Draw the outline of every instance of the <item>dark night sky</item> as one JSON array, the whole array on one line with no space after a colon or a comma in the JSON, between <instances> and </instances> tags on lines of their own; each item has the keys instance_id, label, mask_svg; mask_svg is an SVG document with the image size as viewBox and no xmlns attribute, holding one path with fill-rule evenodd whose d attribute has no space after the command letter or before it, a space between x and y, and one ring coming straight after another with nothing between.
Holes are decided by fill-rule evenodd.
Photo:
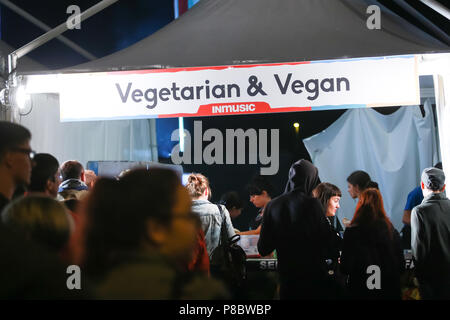
<instances>
[{"instance_id":1,"label":"dark night sky","mask_svg":"<svg viewBox=\"0 0 450 320\"><path fill-rule=\"evenodd\" d=\"M152 1L144 0L121 0L83 22L80 30L70 30L62 34L99 58L124 48L150 35L172 21L174 17L173 0ZM69 16L66 12L68 6L75 4L83 11L99 2L98 0L38 0L14 0L12 2L38 19L49 26L54 27L66 21ZM13 47L19 47L34 39L43 33L42 31L7 8L1 6L2 23L1 27L2 39ZM57 40L53 40L29 54L30 57L52 69L70 66L88 61Z\"/></svg>"},{"instance_id":2,"label":"dark night sky","mask_svg":"<svg viewBox=\"0 0 450 320\"><path fill-rule=\"evenodd\" d=\"M173 0L122 0L83 22L80 30L74 30L64 33L65 36L99 58L124 48L150 35L170 22L174 19ZM276 188L281 193L285 184L289 167L293 161L309 157L301 140L322 131L335 121L346 110L322 111L258 115L197 118L185 118L186 129L191 129L194 120L202 120L204 132L207 128L231 129L240 128L263 128L280 130L280 169L277 175L270 177ZM245 185L253 175L259 171L258 165L221 165L207 166L191 165L184 168L187 173L193 171L205 173L211 180L214 196L213 200L218 200L221 194L231 189L237 189L246 201L248 197L245 191ZM13 0L12 2L49 26L54 27L65 21L69 15L65 12L68 6L74 4L79 5L82 11L99 2L99 0ZM40 36L44 32L6 8L0 5L1 21L1 39L13 47L17 48ZM88 61L57 40L53 40L28 55L32 58L51 69L67 67ZM171 133L178 125L178 119L158 119L158 143L160 147L160 155L167 153L172 147L168 142ZM252 205L247 200L243 216L237 222L237 228L245 228L246 221L257 212ZM448 22L436 15L432 15L433 20L446 27L448 33ZM295 121L300 123L300 131L297 136L292 125ZM383 4L388 5L394 10L398 10L390 0L382 1ZM389 113L395 110L387 108L383 113ZM419 7L414 1L407 1ZM405 17L418 24L406 15Z\"/></svg>"}]
</instances>

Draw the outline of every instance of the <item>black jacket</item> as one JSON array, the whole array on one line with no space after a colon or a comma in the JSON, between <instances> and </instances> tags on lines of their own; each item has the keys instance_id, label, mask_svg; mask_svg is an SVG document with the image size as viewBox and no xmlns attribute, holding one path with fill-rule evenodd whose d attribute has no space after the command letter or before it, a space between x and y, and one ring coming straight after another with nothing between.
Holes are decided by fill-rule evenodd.
<instances>
[{"instance_id":1,"label":"black jacket","mask_svg":"<svg viewBox=\"0 0 450 320\"><path fill-rule=\"evenodd\" d=\"M9 199L5 197L1 192L0 195L0 214L7 205L9 203Z\"/></svg>"},{"instance_id":2,"label":"black jacket","mask_svg":"<svg viewBox=\"0 0 450 320\"><path fill-rule=\"evenodd\" d=\"M263 257L276 249L278 260L278 268L280 276L280 295L281 299L290 298L323 298L327 293L323 286L327 279L328 272L325 260L332 244L332 237L335 236L323 212L323 208L318 200L310 196L311 192L317 185L319 181L317 168L308 161L300 160L293 165L290 170L288 183L284 194L272 200L267 204L263 217L260 237L258 243L258 250Z\"/></svg>"},{"instance_id":3,"label":"black jacket","mask_svg":"<svg viewBox=\"0 0 450 320\"><path fill-rule=\"evenodd\" d=\"M416 274L419 280L435 283L446 284L450 287L450 200L446 198L445 193L434 193L424 198L423 202L413 209L411 217L411 243L413 256L415 260Z\"/></svg>"},{"instance_id":4,"label":"black jacket","mask_svg":"<svg viewBox=\"0 0 450 320\"><path fill-rule=\"evenodd\" d=\"M349 291L350 298L355 299L401 299L400 278L401 274L404 269L404 259L400 235L391 225L392 231L382 222L375 222L368 226L353 226L346 228L344 235L340 269L342 273L348 275L347 283ZM367 285L367 281L375 272L367 268L374 265L379 267L381 288L379 289L369 289Z\"/></svg>"}]
</instances>

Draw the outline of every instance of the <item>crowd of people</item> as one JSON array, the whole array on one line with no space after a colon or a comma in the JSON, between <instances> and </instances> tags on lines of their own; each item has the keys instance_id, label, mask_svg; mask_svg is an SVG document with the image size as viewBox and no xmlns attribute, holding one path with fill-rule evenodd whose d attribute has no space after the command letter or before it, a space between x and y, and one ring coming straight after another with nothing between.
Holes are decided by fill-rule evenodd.
<instances>
[{"instance_id":1,"label":"crowd of people","mask_svg":"<svg viewBox=\"0 0 450 320\"><path fill-rule=\"evenodd\" d=\"M37 154L30 148L31 134L25 127L7 122L0 122L0 284L0 298L40 299L53 298L98 299L215 299L252 298L251 294L245 294L246 286L236 288L211 273L211 255L227 240L246 235L259 235L257 246L260 256L277 257L279 278L268 297L286 299L402 299L402 275L405 269L402 238L389 219L378 184L364 171L354 171L347 179L349 196L358 200L352 219L340 221L335 217L343 193L337 186L319 180L319 169L307 160L300 160L291 165L285 190L281 195L274 194L274 189L264 176L257 176L247 188L251 203L259 210L248 231L234 229L233 220L242 213L243 202L235 191L223 195L219 204L211 203L212 192L208 178L198 173L190 174L186 185L182 186L180 177L172 170L159 168L127 170L116 177L97 177L76 160L69 160L60 165L54 156L44 153ZM437 166L423 170L420 188L424 199L412 206L409 195L404 221L410 231L409 236L421 298L426 299L450 299L450 201L445 197L445 173ZM75 290L69 284L67 266L79 266L78 283Z\"/></svg>"}]
</instances>

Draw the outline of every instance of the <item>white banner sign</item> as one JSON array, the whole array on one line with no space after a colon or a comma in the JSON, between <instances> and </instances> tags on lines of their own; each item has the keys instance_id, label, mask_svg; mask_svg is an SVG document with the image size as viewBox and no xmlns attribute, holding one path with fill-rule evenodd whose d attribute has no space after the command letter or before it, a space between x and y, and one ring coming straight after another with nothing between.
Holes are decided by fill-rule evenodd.
<instances>
[{"instance_id":1,"label":"white banner sign","mask_svg":"<svg viewBox=\"0 0 450 320\"><path fill-rule=\"evenodd\" d=\"M416 57L412 56L393 57L290 63L171 69L100 73L66 74L58 75L58 82L60 86L61 121L77 121L192 116L206 116L335 109L362 107L409 105L420 104L420 91Z\"/></svg>"}]
</instances>

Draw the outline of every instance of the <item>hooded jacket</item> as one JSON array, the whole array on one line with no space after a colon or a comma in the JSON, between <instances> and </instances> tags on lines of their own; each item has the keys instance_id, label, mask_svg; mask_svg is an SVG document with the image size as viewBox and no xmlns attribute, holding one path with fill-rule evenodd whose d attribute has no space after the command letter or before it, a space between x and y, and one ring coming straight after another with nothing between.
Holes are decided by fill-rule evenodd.
<instances>
[{"instance_id":1,"label":"hooded jacket","mask_svg":"<svg viewBox=\"0 0 450 320\"><path fill-rule=\"evenodd\" d=\"M69 179L64 181L60 184L58 192L62 192L68 190L75 190L77 191L88 190L88 188L86 184L82 181L78 179Z\"/></svg>"},{"instance_id":2,"label":"hooded jacket","mask_svg":"<svg viewBox=\"0 0 450 320\"><path fill-rule=\"evenodd\" d=\"M286 185L284 194L287 194L295 189L300 190L305 194L310 196L313 190L320 182L318 174L318 170L312 163L307 160L301 159L294 163L289 170L288 181Z\"/></svg>"},{"instance_id":3,"label":"hooded jacket","mask_svg":"<svg viewBox=\"0 0 450 320\"><path fill-rule=\"evenodd\" d=\"M88 190L88 188L86 184L82 181L77 179L69 179L64 181L60 184L58 192L58 196L59 196L66 200L73 199L79 199L80 197L83 193L83 191Z\"/></svg>"},{"instance_id":4,"label":"hooded jacket","mask_svg":"<svg viewBox=\"0 0 450 320\"><path fill-rule=\"evenodd\" d=\"M334 234L323 212L322 206L318 200L310 196L312 191L320 182L317 168L310 162L302 159L293 164L289 172L289 177L284 194L272 200L267 204L263 218L258 247L259 252L263 257L276 249L278 260L278 268L280 276L280 295L281 299L290 298L323 298L327 291L321 286L327 277L326 257L331 248Z\"/></svg>"}]
</instances>

